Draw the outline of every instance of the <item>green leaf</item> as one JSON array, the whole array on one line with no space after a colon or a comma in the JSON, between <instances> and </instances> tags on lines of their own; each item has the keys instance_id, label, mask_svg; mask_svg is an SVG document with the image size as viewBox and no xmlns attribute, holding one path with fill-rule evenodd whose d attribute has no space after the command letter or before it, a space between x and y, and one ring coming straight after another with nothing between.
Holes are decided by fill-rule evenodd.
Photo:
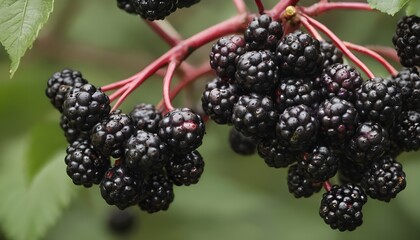
<instances>
[{"instance_id":1,"label":"green leaf","mask_svg":"<svg viewBox=\"0 0 420 240\"><path fill-rule=\"evenodd\" d=\"M31 132L29 146L27 152L26 150L25 159L26 181L30 183L33 179L51 159L45 156L51 156L60 150L64 151L64 147L66 146L62 131L61 130L56 121L46 121L48 122L43 122L34 126Z\"/></svg>"},{"instance_id":2,"label":"green leaf","mask_svg":"<svg viewBox=\"0 0 420 240\"><path fill-rule=\"evenodd\" d=\"M31 48L33 43L37 37L40 30L47 20L53 9L53 4L54 0L0 0L0 43L4 46L10 57L11 61L10 77L12 77L19 65L21 57L24 55L27 49Z\"/></svg>"},{"instance_id":3,"label":"green leaf","mask_svg":"<svg viewBox=\"0 0 420 240\"><path fill-rule=\"evenodd\" d=\"M414 15L419 16L420 18L420 1L418 0L411 0L408 4L406 10L406 12L407 16Z\"/></svg>"},{"instance_id":4,"label":"green leaf","mask_svg":"<svg viewBox=\"0 0 420 240\"><path fill-rule=\"evenodd\" d=\"M390 14L388 15L393 15L402 9L404 6L409 0L368 0L369 5L373 8L385 13Z\"/></svg>"},{"instance_id":5,"label":"green leaf","mask_svg":"<svg viewBox=\"0 0 420 240\"><path fill-rule=\"evenodd\" d=\"M4 147L0 153L0 191L2 195L0 199L0 223L3 230L8 238L16 240L36 240L42 238L46 232L57 220L61 215L64 207L68 206L72 198L75 194L75 189L65 172L65 167L63 161L64 155L64 151L45 157L49 160L36 174L29 185L25 179L25 153L28 149L30 141L29 135L14 141L13 140L8 143L9 148Z\"/></svg>"}]
</instances>

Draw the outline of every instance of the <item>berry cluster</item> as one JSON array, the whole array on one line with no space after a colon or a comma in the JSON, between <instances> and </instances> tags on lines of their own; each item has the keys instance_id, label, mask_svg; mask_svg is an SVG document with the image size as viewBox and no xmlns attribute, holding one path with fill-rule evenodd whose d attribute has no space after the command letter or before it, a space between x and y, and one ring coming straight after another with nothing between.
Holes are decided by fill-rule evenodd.
<instances>
[{"instance_id":1,"label":"berry cluster","mask_svg":"<svg viewBox=\"0 0 420 240\"><path fill-rule=\"evenodd\" d=\"M117 0L117 6L121 9L130 14L138 15L144 19L151 21L158 20L162 20L169 15L174 12L179 8L187 8L201 1L199 0Z\"/></svg>"},{"instance_id":2,"label":"berry cluster","mask_svg":"<svg viewBox=\"0 0 420 240\"><path fill-rule=\"evenodd\" d=\"M74 183L88 188L98 183L102 196L109 205L116 205L120 210L137 204L141 209L150 213L167 210L174 198L173 185L186 186L197 183L204 169L204 162L202 157L196 149L201 145L205 131L205 127L201 117L187 108L175 109L164 114L152 105L143 103L135 106L130 113L126 114L119 110L111 111L109 99L107 95L84 79L81 73L68 68L56 73L48 80L46 94L55 108L61 112L61 126L69 143L65 160L67 173ZM112 165L111 157L117 159Z\"/></svg>"},{"instance_id":3,"label":"berry cluster","mask_svg":"<svg viewBox=\"0 0 420 240\"><path fill-rule=\"evenodd\" d=\"M397 76L386 78L373 78L364 80L359 72L353 67L343 63L343 53L329 42L317 40L307 33L298 30L284 35L282 25L264 13L256 18L248 25L243 36L237 35L222 37L213 45L210 55L210 65L215 71L217 77L206 85L201 99L204 112L218 124L233 125L229 138L232 149L239 154L250 155L256 151L269 167L280 168L289 167L287 181L289 190L296 198L309 197L320 191L323 185L327 191L322 198L319 212L324 221L334 229L351 231L362 224L362 207L367 201L367 197L388 202L406 187L406 178L402 166L395 158L403 151L417 151L420 147L420 124L419 91L420 77L416 68L404 68ZM340 184L330 186L330 179L336 176ZM414 34L417 27L411 27Z\"/></svg>"}]
</instances>

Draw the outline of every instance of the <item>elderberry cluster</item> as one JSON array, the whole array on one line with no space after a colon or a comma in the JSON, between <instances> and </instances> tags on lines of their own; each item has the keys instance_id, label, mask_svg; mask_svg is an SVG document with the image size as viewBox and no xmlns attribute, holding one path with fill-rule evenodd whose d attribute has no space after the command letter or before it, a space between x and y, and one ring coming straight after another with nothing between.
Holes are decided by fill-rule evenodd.
<instances>
[{"instance_id":1,"label":"elderberry cluster","mask_svg":"<svg viewBox=\"0 0 420 240\"><path fill-rule=\"evenodd\" d=\"M201 0L117 0L117 6L122 10L130 14L138 15L142 18L151 21L158 20L162 20L178 9L183 8L188 8L197 3Z\"/></svg>"},{"instance_id":2,"label":"elderberry cluster","mask_svg":"<svg viewBox=\"0 0 420 240\"><path fill-rule=\"evenodd\" d=\"M174 198L173 184L177 186L196 184L199 180L204 168L204 162L202 157L196 149L201 145L205 127L201 117L187 108L175 109L164 114L152 105L143 103L136 105L128 115L119 110L111 111L110 101L107 95L84 79L80 72L69 69L65 69L56 73L48 80L46 94L55 108L61 113L61 121L60 125L69 144L65 161L67 173L75 185L82 185L88 188L95 184L99 184L101 195L108 204L116 206L121 209L136 205L142 210L151 213L167 210ZM117 159L112 164L111 157Z\"/></svg>"},{"instance_id":3,"label":"elderberry cluster","mask_svg":"<svg viewBox=\"0 0 420 240\"><path fill-rule=\"evenodd\" d=\"M257 151L259 155L269 167L280 168L288 168L287 182L289 190L296 198L309 197L321 190L324 184L327 191L322 197L319 214L330 227L342 231L353 230L362 224L362 207L367 201L367 197L388 202L406 187L406 177L401 164L395 159L402 151L417 151L420 147L420 77L416 68L404 68L396 77L366 79L353 67L343 63L343 53L329 42L319 41L308 34L299 30L284 35L281 22L275 21L268 15L263 14L255 18L248 26L243 36L235 35L222 37L213 45L210 55L210 65L215 71L217 77L206 85L201 99L203 110L214 122L233 126L228 137L233 151L243 155L250 155ZM330 179L339 183L330 187Z\"/></svg>"}]
</instances>

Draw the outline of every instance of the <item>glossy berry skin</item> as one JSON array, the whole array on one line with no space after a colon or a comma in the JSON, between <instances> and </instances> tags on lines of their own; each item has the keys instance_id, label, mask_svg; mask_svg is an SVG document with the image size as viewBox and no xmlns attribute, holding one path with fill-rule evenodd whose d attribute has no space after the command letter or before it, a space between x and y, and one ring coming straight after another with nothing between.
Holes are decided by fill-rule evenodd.
<instances>
[{"instance_id":1,"label":"glossy berry skin","mask_svg":"<svg viewBox=\"0 0 420 240\"><path fill-rule=\"evenodd\" d=\"M273 101L269 97L261 95L255 94L248 95L242 95L234 106L232 120L234 125L236 129L246 136L257 138L263 138L267 136L272 135L277 119L277 113L275 109Z\"/></svg>"},{"instance_id":2,"label":"glossy berry skin","mask_svg":"<svg viewBox=\"0 0 420 240\"><path fill-rule=\"evenodd\" d=\"M141 130L137 130L127 141L124 146L125 146L125 156L124 160L127 167L134 172L140 173L144 175L154 171L161 171L168 160L170 156L168 148L166 144L160 138L157 134L152 133Z\"/></svg>"},{"instance_id":3,"label":"glossy berry skin","mask_svg":"<svg viewBox=\"0 0 420 240\"><path fill-rule=\"evenodd\" d=\"M85 140L89 140L90 138L90 131L82 131L75 129L77 128L71 127L69 126L67 117L63 115L61 115L60 122L60 126L64 133L64 135L68 143L71 144L75 141L79 139Z\"/></svg>"},{"instance_id":4,"label":"glossy berry skin","mask_svg":"<svg viewBox=\"0 0 420 240\"><path fill-rule=\"evenodd\" d=\"M320 49L321 53L323 56L323 62L322 66L324 69L328 67L337 63L343 63L343 54L335 45L330 42L326 41L320 41Z\"/></svg>"},{"instance_id":5,"label":"glossy berry skin","mask_svg":"<svg viewBox=\"0 0 420 240\"><path fill-rule=\"evenodd\" d=\"M325 100L319 107L316 112L316 116L320 124L320 134L324 136L331 145L337 146L341 144L346 140L350 138L354 133L358 125L359 120L358 113L354 106L349 102L345 100L335 97Z\"/></svg>"},{"instance_id":6,"label":"glossy berry skin","mask_svg":"<svg viewBox=\"0 0 420 240\"><path fill-rule=\"evenodd\" d=\"M281 144L276 138L271 138L273 139L268 138L263 140L258 143L257 148L259 156L264 159L265 163L270 167L277 168L285 168L297 161L296 153L291 151L286 147Z\"/></svg>"},{"instance_id":7,"label":"glossy berry skin","mask_svg":"<svg viewBox=\"0 0 420 240\"><path fill-rule=\"evenodd\" d=\"M362 166L366 166L368 163L377 159L383 155L389 147L389 136L387 131L380 125L374 122L362 122L358 127L355 132L354 136L350 139L346 145L345 151L348 158L354 162Z\"/></svg>"},{"instance_id":8,"label":"glossy berry skin","mask_svg":"<svg viewBox=\"0 0 420 240\"><path fill-rule=\"evenodd\" d=\"M135 130L133 123L130 117L119 110L117 110L110 113L109 117L105 118L93 128L91 136L91 141L94 148L103 154L109 156L116 158L123 156L124 152L124 142L128 139L134 134Z\"/></svg>"},{"instance_id":9,"label":"glossy berry skin","mask_svg":"<svg viewBox=\"0 0 420 240\"><path fill-rule=\"evenodd\" d=\"M69 91L63 104L63 115L67 118L68 122L68 126L77 130L82 131L90 131L93 127L108 115L110 111L110 102L108 96L99 89L90 84L86 84L79 87L74 87Z\"/></svg>"},{"instance_id":10,"label":"glossy berry skin","mask_svg":"<svg viewBox=\"0 0 420 240\"><path fill-rule=\"evenodd\" d=\"M268 14L263 14L254 18L248 26L244 33L244 36L246 44L246 51L263 50L269 50L273 52L276 50L277 43L281 38L283 34L283 28L280 22L274 21L272 19Z\"/></svg>"},{"instance_id":11,"label":"glossy berry skin","mask_svg":"<svg viewBox=\"0 0 420 240\"><path fill-rule=\"evenodd\" d=\"M361 188L357 185L349 184L340 186L336 185L332 186L331 190L323 194L320 206L319 212L320 216L324 219L325 223L329 225L333 229L337 229L340 231L352 231L358 227L363 223L363 217L362 210L363 206L367 201L367 197Z\"/></svg>"},{"instance_id":12,"label":"glossy berry skin","mask_svg":"<svg viewBox=\"0 0 420 240\"><path fill-rule=\"evenodd\" d=\"M237 128L232 127L229 134L229 144L232 150L237 154L245 156L254 154L256 151L256 141L250 137L248 137L244 135L236 129Z\"/></svg>"},{"instance_id":13,"label":"glossy berry skin","mask_svg":"<svg viewBox=\"0 0 420 240\"><path fill-rule=\"evenodd\" d=\"M67 147L67 154L65 158L65 162L67 166L66 171L68 175L73 181L74 185L82 185L85 187L90 187L94 184L99 184L110 165L110 161L109 157L104 156L96 152L87 140L82 141L75 141Z\"/></svg>"},{"instance_id":14,"label":"glossy berry skin","mask_svg":"<svg viewBox=\"0 0 420 240\"><path fill-rule=\"evenodd\" d=\"M198 183L199 180L204 170L205 164L201 155L197 150L188 153L183 155L175 155L170 159L166 165L165 170L166 168L168 178L172 181L175 185L180 186L182 185L187 186Z\"/></svg>"},{"instance_id":15,"label":"glossy berry skin","mask_svg":"<svg viewBox=\"0 0 420 240\"><path fill-rule=\"evenodd\" d=\"M135 14L133 15L137 14L135 9L131 1L132 0L117 0L117 4L118 8L119 8L124 11L130 14Z\"/></svg>"},{"instance_id":16,"label":"glossy berry skin","mask_svg":"<svg viewBox=\"0 0 420 240\"><path fill-rule=\"evenodd\" d=\"M276 134L279 141L282 145L287 147L291 150L295 151L304 150L314 143L316 139L318 131L319 124L315 117L312 116L313 112L310 108L304 105L297 105L299 106L288 107L279 117L279 119L276 125Z\"/></svg>"},{"instance_id":17,"label":"glossy berry skin","mask_svg":"<svg viewBox=\"0 0 420 240\"><path fill-rule=\"evenodd\" d=\"M274 60L274 57L271 52L263 50L258 51L253 51L247 52L240 57L237 64L235 77L236 79L236 83L246 92L264 94L270 95L273 91L275 86L279 79L278 74L278 68Z\"/></svg>"},{"instance_id":18,"label":"glossy berry skin","mask_svg":"<svg viewBox=\"0 0 420 240\"><path fill-rule=\"evenodd\" d=\"M401 18L397 25L396 33L393 37L392 41L394 45L398 55L400 59L401 64L406 67L420 66L420 17L412 15L413 16L405 16Z\"/></svg>"},{"instance_id":19,"label":"glossy berry skin","mask_svg":"<svg viewBox=\"0 0 420 240\"><path fill-rule=\"evenodd\" d=\"M420 149L420 113L415 111L408 111L402 113L400 117L396 122L394 127L391 130L392 138L395 140L399 147L405 151L416 151Z\"/></svg>"},{"instance_id":20,"label":"glossy berry skin","mask_svg":"<svg viewBox=\"0 0 420 240\"><path fill-rule=\"evenodd\" d=\"M221 80L220 78L217 78L207 84L201 98L202 107L205 113L214 121L219 124L232 124L232 116L233 108L240 96L241 92L237 86Z\"/></svg>"},{"instance_id":21,"label":"glossy berry skin","mask_svg":"<svg viewBox=\"0 0 420 240\"><path fill-rule=\"evenodd\" d=\"M63 111L62 107L65 100L66 94L74 87L80 87L89 82L85 79L84 79L82 75L79 71L75 71L70 69L63 69L62 71L55 73L48 79L47 86L45 93L54 107L61 112Z\"/></svg>"},{"instance_id":22,"label":"glossy berry skin","mask_svg":"<svg viewBox=\"0 0 420 240\"><path fill-rule=\"evenodd\" d=\"M200 0L178 0L177 4L177 8L188 8L194 5L195 4L200 2Z\"/></svg>"},{"instance_id":23,"label":"glossy berry skin","mask_svg":"<svg viewBox=\"0 0 420 240\"><path fill-rule=\"evenodd\" d=\"M324 182L330 178L334 177L337 172L339 165L339 158L335 155L331 149L324 145L319 145L309 149L303 153L298 161L298 166L301 171L306 178L314 182Z\"/></svg>"},{"instance_id":24,"label":"glossy berry skin","mask_svg":"<svg viewBox=\"0 0 420 240\"><path fill-rule=\"evenodd\" d=\"M174 199L173 184L166 176L160 173L156 173L148 176L143 184L143 189L141 193L141 199L138 204L142 211L146 211L149 213L154 213L160 211L166 211Z\"/></svg>"},{"instance_id":25,"label":"glossy berry skin","mask_svg":"<svg viewBox=\"0 0 420 240\"><path fill-rule=\"evenodd\" d=\"M298 167L298 165L296 164L289 167L288 172L287 180L289 192L293 194L295 198L303 198L301 197L307 198L320 191L322 187L322 182L313 182L313 181L306 178Z\"/></svg>"},{"instance_id":26,"label":"glossy berry skin","mask_svg":"<svg viewBox=\"0 0 420 240\"><path fill-rule=\"evenodd\" d=\"M297 76L314 76L322 71L323 57L321 53L319 41L313 38L308 34L302 32L298 30L292 33L287 34L282 40L278 42L275 54L276 61L279 67L280 73L284 76L288 76L292 75Z\"/></svg>"},{"instance_id":27,"label":"glossy berry skin","mask_svg":"<svg viewBox=\"0 0 420 240\"><path fill-rule=\"evenodd\" d=\"M280 84L276 87L275 92L275 98L277 106L278 111L282 112L288 107L295 106L303 104L312 108L315 109L318 107L320 101L320 97L318 89L315 82L310 78L285 77L285 78L280 79Z\"/></svg>"},{"instance_id":28,"label":"glossy berry skin","mask_svg":"<svg viewBox=\"0 0 420 240\"><path fill-rule=\"evenodd\" d=\"M397 76L393 77L392 79L399 90L401 94L402 102L402 111L415 111L420 112L420 75L417 68L405 68L399 72Z\"/></svg>"},{"instance_id":29,"label":"glossy berry skin","mask_svg":"<svg viewBox=\"0 0 420 240\"><path fill-rule=\"evenodd\" d=\"M393 158L389 156L384 156L372 163L364 174L361 183L362 186L365 190L366 194L372 198L387 202L396 197L399 192L405 189L406 185L406 176L404 171L402 165Z\"/></svg>"},{"instance_id":30,"label":"glossy berry skin","mask_svg":"<svg viewBox=\"0 0 420 240\"><path fill-rule=\"evenodd\" d=\"M177 5L178 0L131 0L131 2L136 11L141 17L150 21L158 20L162 20L176 10L177 8L176 3Z\"/></svg>"},{"instance_id":31,"label":"glossy berry skin","mask_svg":"<svg viewBox=\"0 0 420 240\"><path fill-rule=\"evenodd\" d=\"M245 42L242 36L236 35L230 35L232 36L223 37L218 40L213 46L209 56L210 58L210 64L211 68L215 70L216 74L220 79L224 81L228 81L232 82L235 77L236 67L239 57L245 53Z\"/></svg>"},{"instance_id":32,"label":"glossy berry skin","mask_svg":"<svg viewBox=\"0 0 420 240\"><path fill-rule=\"evenodd\" d=\"M356 99L355 93L357 89L361 87L363 80L359 72L352 67L348 65L344 64L334 64L334 65L327 67L323 72L320 77L319 84L320 82L320 92L323 97L327 99L334 97L337 97L348 101L354 103Z\"/></svg>"},{"instance_id":33,"label":"glossy berry skin","mask_svg":"<svg viewBox=\"0 0 420 240\"><path fill-rule=\"evenodd\" d=\"M355 106L359 113L361 120L366 121L374 121L378 122L384 126L384 127L388 127L392 125L396 117L401 113L402 107L402 102L401 95L398 88L393 81L388 80L380 78L373 78L366 81L362 84L361 88L359 88L356 94L356 101Z\"/></svg>"},{"instance_id":34,"label":"glossy berry skin","mask_svg":"<svg viewBox=\"0 0 420 240\"><path fill-rule=\"evenodd\" d=\"M339 182L342 184L352 183L353 184L360 184L361 181L363 177L363 174L366 170L368 164L362 165L360 165L353 161L348 159L343 153L338 154L338 155L340 159L340 163L337 175L338 175Z\"/></svg>"},{"instance_id":35,"label":"glossy berry skin","mask_svg":"<svg viewBox=\"0 0 420 240\"><path fill-rule=\"evenodd\" d=\"M100 188L101 194L105 201L110 205L114 205L122 210L128 207L136 204L139 200L139 192L141 188L141 184L139 178L129 171L125 166L121 165L116 165L108 170L105 175L100 184Z\"/></svg>"},{"instance_id":36,"label":"glossy berry skin","mask_svg":"<svg viewBox=\"0 0 420 240\"><path fill-rule=\"evenodd\" d=\"M187 108L183 108L181 109L175 109L165 114L162 120L159 125L159 129L158 134L162 141L165 142L173 153L182 154L188 153L194 150L200 146L205 133L205 126L200 116L201 115L196 114L191 110Z\"/></svg>"},{"instance_id":37,"label":"glossy berry skin","mask_svg":"<svg viewBox=\"0 0 420 240\"><path fill-rule=\"evenodd\" d=\"M141 103L135 106L129 114L131 118L136 129L137 130L143 130L148 132L157 133L158 129L159 123L163 117L161 112L155 108L155 106L151 104Z\"/></svg>"}]
</instances>

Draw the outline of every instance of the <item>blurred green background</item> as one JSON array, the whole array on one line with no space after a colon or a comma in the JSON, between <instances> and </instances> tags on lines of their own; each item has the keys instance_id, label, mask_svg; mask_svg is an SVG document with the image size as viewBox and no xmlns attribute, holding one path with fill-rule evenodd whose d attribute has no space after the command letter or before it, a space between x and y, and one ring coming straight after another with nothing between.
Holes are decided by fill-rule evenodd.
<instances>
[{"instance_id":1,"label":"blurred green background","mask_svg":"<svg viewBox=\"0 0 420 240\"><path fill-rule=\"evenodd\" d=\"M5 50L0 50L0 185L0 239L33 239L37 236L47 240L88 239L169 239L173 240L202 239L417 239L420 235L420 189L418 185L420 177L415 174L420 168L419 155L414 153L402 155L399 159L404 165L408 181L407 188L394 200L387 204L370 199L364 208L364 225L355 231L342 233L330 229L317 214L322 192L308 199L296 199L288 193L286 181L286 170L268 168L259 156L243 157L234 154L229 148L227 138L229 127L208 123L203 146L199 149L206 162L205 171L199 184L189 187L176 187L175 200L168 211L151 215L141 212L136 208L128 209L135 217L135 224L131 232L123 236L112 233L107 226L108 216L118 210L102 201L97 185L89 189L73 186L65 172L64 157L66 144L59 126L59 114L52 107L44 94L47 79L55 72L67 67L79 70L93 85L100 86L133 75L167 50L167 45L161 40L138 18L124 13L117 8L114 0L56 0L55 10L32 48L26 55L13 79L8 78L9 61ZM343 39L360 44L380 44L391 46L391 39L398 16L392 17L378 13L335 11L318 18ZM168 19L183 36L189 36L236 13L230 0L204 0L199 5L173 13ZM131 95L121 108L127 112L138 102L157 103L161 97L161 79L156 77L151 79ZM192 62L207 61L210 43L191 56ZM387 76L386 72L377 64L365 59L378 76ZM192 89L199 95L206 78ZM276 0L265 0L267 9L275 4ZM174 104L182 107L184 98L180 97ZM255 11L252 0L247 0L250 10ZM305 5L314 1L300 1Z\"/></svg>"}]
</instances>

